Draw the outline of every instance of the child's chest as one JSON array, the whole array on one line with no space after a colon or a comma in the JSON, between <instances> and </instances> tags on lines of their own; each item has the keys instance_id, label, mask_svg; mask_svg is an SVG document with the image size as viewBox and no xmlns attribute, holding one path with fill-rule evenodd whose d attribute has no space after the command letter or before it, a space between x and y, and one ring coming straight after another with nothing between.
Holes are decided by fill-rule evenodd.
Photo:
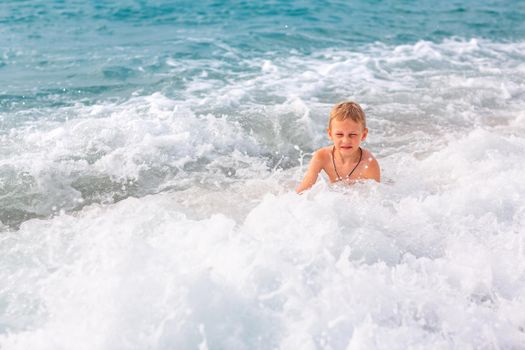
<instances>
[{"instance_id":1,"label":"child's chest","mask_svg":"<svg viewBox=\"0 0 525 350\"><path fill-rule=\"evenodd\" d=\"M354 163L345 165L336 165L336 167L331 163L326 164L323 169L332 184L333 183L339 181L353 181L362 179L366 179L366 173L367 165L363 161L358 164Z\"/></svg>"}]
</instances>

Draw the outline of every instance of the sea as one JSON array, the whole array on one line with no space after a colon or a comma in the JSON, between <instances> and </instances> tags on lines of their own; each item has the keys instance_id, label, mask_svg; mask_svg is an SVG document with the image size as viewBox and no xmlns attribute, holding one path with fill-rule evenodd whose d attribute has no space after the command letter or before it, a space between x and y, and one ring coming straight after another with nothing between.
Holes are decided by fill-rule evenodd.
<instances>
[{"instance_id":1,"label":"sea","mask_svg":"<svg viewBox=\"0 0 525 350\"><path fill-rule=\"evenodd\" d=\"M0 350L242 349L364 349L525 349L525 0L349 0L111 0L1 0L0 5ZM325 175L302 196L295 193L315 149L330 145L326 130L330 110L335 103L350 100L362 104L370 133L363 146L374 154L381 166L381 182L367 181L350 185L331 185Z\"/></svg>"}]
</instances>

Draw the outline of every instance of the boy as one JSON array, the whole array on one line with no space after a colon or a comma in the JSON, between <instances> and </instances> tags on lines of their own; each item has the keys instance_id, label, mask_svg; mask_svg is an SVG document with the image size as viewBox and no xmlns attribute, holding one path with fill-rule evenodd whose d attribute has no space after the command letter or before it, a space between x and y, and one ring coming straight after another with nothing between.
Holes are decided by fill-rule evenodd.
<instances>
[{"instance_id":1,"label":"boy","mask_svg":"<svg viewBox=\"0 0 525 350\"><path fill-rule=\"evenodd\" d=\"M378 182L380 181L380 169L377 161L374 157L371 152L360 147L361 142L365 140L368 132L365 115L360 106L354 102L342 102L333 107L331 112L327 131L329 138L333 141L333 145L322 148L314 152L306 174L302 182L296 190L298 194L314 185L321 170L324 170L332 184L339 181L350 183L360 180L372 179Z\"/></svg>"}]
</instances>

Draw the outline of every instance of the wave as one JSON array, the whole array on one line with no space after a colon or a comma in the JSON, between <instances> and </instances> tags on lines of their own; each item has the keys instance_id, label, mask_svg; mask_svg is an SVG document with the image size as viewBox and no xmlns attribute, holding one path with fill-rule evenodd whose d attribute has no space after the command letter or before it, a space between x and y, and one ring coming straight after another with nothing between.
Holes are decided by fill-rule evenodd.
<instances>
[{"instance_id":1,"label":"wave","mask_svg":"<svg viewBox=\"0 0 525 350\"><path fill-rule=\"evenodd\" d=\"M98 348L191 348L201 346L237 348L314 348L373 347L380 342L427 347L457 347L493 344L505 348L517 347L524 342L524 319L515 311L523 308L523 230L525 219L522 155L525 148L524 137L508 137L478 128L424 158L397 155L399 162L384 164L391 181L383 184L365 183L350 187L328 186L323 180L303 196L283 190L295 170L283 171L267 179L253 179L225 190L200 190L196 188L127 199L111 205L92 204L75 213L63 213L48 220L28 220L17 231L2 233L0 276L5 283L0 295L5 311L1 322L0 345L10 349L65 347Z\"/></svg>"},{"instance_id":2,"label":"wave","mask_svg":"<svg viewBox=\"0 0 525 350\"><path fill-rule=\"evenodd\" d=\"M495 43L490 41L450 39L440 43L422 41L412 45L388 46L376 43L356 52L330 49L309 56L295 55L243 61L243 69L235 68L233 62L169 62L170 76L188 76L182 91L162 89L155 93L93 103L84 103L71 99L68 106L33 107L5 112L0 118L3 126L0 138L0 171L3 181L1 222L15 227L31 217L47 217L62 211L78 210L91 203L111 203L125 198L198 186L225 188L236 182L243 182L252 177L269 177L274 170L295 168L307 160L312 150L325 144L324 131L329 107L339 100L354 99L364 105L371 131L367 146L387 164L404 152L424 157L440 149L451 135L464 135L476 128L500 130L511 128L519 137L523 135L524 90L521 81L525 72L523 43Z\"/></svg>"}]
</instances>

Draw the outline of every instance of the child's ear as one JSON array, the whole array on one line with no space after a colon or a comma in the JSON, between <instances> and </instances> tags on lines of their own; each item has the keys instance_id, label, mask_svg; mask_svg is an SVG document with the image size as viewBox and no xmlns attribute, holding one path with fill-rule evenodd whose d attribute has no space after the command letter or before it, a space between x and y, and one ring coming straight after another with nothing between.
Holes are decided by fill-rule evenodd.
<instances>
[{"instance_id":1,"label":"child's ear","mask_svg":"<svg viewBox=\"0 0 525 350\"><path fill-rule=\"evenodd\" d=\"M364 128L363 133L361 140L362 141L364 141L366 138L368 133L368 129L366 128Z\"/></svg>"},{"instance_id":2,"label":"child's ear","mask_svg":"<svg viewBox=\"0 0 525 350\"><path fill-rule=\"evenodd\" d=\"M332 140L332 136L330 128L325 129L327 130L327 133L330 140Z\"/></svg>"}]
</instances>

